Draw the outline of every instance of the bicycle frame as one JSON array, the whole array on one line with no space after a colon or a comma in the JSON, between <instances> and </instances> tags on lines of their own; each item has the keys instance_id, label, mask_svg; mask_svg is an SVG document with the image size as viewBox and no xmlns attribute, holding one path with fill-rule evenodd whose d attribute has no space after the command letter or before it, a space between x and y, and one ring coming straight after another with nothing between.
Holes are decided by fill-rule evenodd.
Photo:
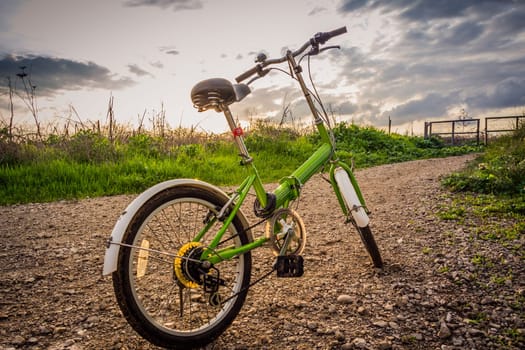
<instances>
[{"instance_id":1,"label":"bicycle frame","mask_svg":"<svg viewBox=\"0 0 525 350\"><path fill-rule=\"evenodd\" d=\"M319 115L312 98L302 76L300 67L296 62L292 53L288 51L286 58L298 81L313 116L316 127L321 137L322 143L310 157L289 176L281 179L280 184L274 191L275 199L275 209L288 207L289 203L298 197L302 186L322 167L329 162L331 163L329 172L330 176L330 181L344 215L351 221L350 214L351 209L346 204L334 176L335 170L340 166L348 175L362 207L366 208L365 202L351 168L346 164L334 157L335 153L335 147L321 117ZM232 114L227 105L221 105L221 109L228 123L241 156L241 164L249 168L250 174L233 194L228 202L219 212L218 218L229 207L234 204L222 227L202 254L201 259L206 260L214 264L227 260L261 246L268 241L267 237L256 238L253 242L237 247L217 248L224 234L240 209L251 188L254 188L256 197L262 207L266 207L268 199L258 172L244 142L242 129L236 126ZM217 217L209 222L192 241L198 242L217 219Z\"/></svg>"}]
</instances>

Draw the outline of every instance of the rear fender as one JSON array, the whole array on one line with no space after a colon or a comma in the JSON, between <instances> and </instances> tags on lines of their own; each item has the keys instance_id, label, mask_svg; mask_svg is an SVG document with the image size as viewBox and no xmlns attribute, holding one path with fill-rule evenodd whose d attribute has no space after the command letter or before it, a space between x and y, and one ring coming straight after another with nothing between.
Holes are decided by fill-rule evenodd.
<instances>
[{"instance_id":1,"label":"rear fender","mask_svg":"<svg viewBox=\"0 0 525 350\"><path fill-rule=\"evenodd\" d=\"M160 183L148 189L142 193L131 202L120 216L112 231L111 235L108 241L104 259L103 271L103 275L107 275L117 270L117 263L122 241L124 235L130 223L139 209L151 198L160 192L167 189L183 186L188 186L206 190L213 192L224 200L224 202L228 201L230 198L226 193L217 187L208 183L192 179L176 179ZM248 221L240 210L237 215L241 221L243 227L249 227ZM252 233L249 229L247 232L249 242L253 241Z\"/></svg>"}]
</instances>

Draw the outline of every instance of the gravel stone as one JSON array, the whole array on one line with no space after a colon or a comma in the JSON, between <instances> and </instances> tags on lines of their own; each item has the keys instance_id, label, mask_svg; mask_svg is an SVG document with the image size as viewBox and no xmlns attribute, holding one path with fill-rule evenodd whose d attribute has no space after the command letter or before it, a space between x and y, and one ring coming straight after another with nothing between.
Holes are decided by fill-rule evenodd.
<instances>
[{"instance_id":1,"label":"gravel stone","mask_svg":"<svg viewBox=\"0 0 525 350\"><path fill-rule=\"evenodd\" d=\"M451 336L452 333L451 332L449 328L445 322L441 322L440 325L439 329L438 334L437 334L439 338L445 339Z\"/></svg>"},{"instance_id":2,"label":"gravel stone","mask_svg":"<svg viewBox=\"0 0 525 350\"><path fill-rule=\"evenodd\" d=\"M344 294L346 295L339 295L337 298L337 302L341 304L350 304L354 302L354 297Z\"/></svg>"}]
</instances>

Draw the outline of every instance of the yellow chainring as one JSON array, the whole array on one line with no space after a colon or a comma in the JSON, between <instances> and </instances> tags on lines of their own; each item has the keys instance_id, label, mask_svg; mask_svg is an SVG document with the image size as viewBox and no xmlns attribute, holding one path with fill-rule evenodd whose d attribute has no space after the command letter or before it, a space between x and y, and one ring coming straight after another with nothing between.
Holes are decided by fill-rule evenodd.
<instances>
[{"instance_id":1,"label":"yellow chainring","mask_svg":"<svg viewBox=\"0 0 525 350\"><path fill-rule=\"evenodd\" d=\"M182 269L182 263L188 252L197 247L202 246L202 243L198 242L190 242L183 245L180 249L177 255L178 255L174 260L174 268L175 274L179 282L187 288L196 289L200 287L199 284L187 278Z\"/></svg>"}]
</instances>

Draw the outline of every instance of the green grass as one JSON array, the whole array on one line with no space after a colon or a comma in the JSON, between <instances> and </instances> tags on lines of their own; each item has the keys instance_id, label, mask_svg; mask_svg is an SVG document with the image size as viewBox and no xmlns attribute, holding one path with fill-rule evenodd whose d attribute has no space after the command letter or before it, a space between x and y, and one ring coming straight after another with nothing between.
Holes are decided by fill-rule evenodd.
<instances>
[{"instance_id":1,"label":"green grass","mask_svg":"<svg viewBox=\"0 0 525 350\"><path fill-rule=\"evenodd\" d=\"M462 172L453 174L446 178L443 183L454 191L467 191L479 193L485 193L501 195L509 195L513 196L518 195L525 196L525 125L522 125L520 128L511 134L502 137L491 143L482 156L479 157L476 162L473 162L467 170Z\"/></svg>"},{"instance_id":2,"label":"green grass","mask_svg":"<svg viewBox=\"0 0 525 350\"><path fill-rule=\"evenodd\" d=\"M170 135L161 138L143 133L111 140L107 136L88 130L83 130L71 136L61 135L50 135L46 140L39 142L11 142L0 129L0 205L33 202L42 202L129 193L138 193L159 182L175 178L194 178L220 185L239 184L247 175L246 169L240 166L238 152L229 135L218 137L203 136L198 138L192 137L181 138ZM371 127L361 128L354 125L339 124L334 131L338 147L338 155L347 162L354 161L358 168L416 159L447 156L479 151L479 147L469 146L446 148L437 139L425 140L421 138L387 134L380 130ZM264 182L275 182L291 173L311 155L320 142L317 134L303 134L291 129L278 127L259 122L246 137L246 144Z\"/></svg>"},{"instance_id":3,"label":"green grass","mask_svg":"<svg viewBox=\"0 0 525 350\"><path fill-rule=\"evenodd\" d=\"M341 123L334 128L334 132L337 143L338 153L340 157L347 161L353 158L357 167L368 167L378 165L407 161L417 159L444 157L482 151L481 147L473 145L467 145L452 147L445 147L444 143L438 138L425 139L421 137L414 137L395 134L388 135L385 132L372 127L362 127Z\"/></svg>"},{"instance_id":4,"label":"green grass","mask_svg":"<svg viewBox=\"0 0 525 350\"><path fill-rule=\"evenodd\" d=\"M443 179L442 183L451 190L464 193L449 204L441 209L437 216L443 219L461 221L466 214L466 209L484 225L477 228L478 236L484 240L497 242L507 247L519 250L524 248L516 244L525 232L525 124L523 126L511 134L503 137L491 144L482 155L465 170L451 175ZM510 222L510 224L502 225L494 217Z\"/></svg>"}]
</instances>

